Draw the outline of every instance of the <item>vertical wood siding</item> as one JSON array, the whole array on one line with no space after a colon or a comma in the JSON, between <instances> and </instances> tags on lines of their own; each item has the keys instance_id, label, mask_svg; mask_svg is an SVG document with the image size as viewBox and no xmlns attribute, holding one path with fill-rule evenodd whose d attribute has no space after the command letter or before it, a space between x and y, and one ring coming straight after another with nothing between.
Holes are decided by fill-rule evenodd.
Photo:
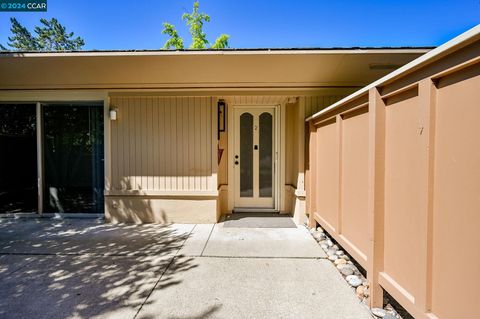
<instances>
[{"instance_id":1,"label":"vertical wood siding","mask_svg":"<svg viewBox=\"0 0 480 319\"><path fill-rule=\"evenodd\" d=\"M118 108L118 121L112 121L111 127L112 171L112 190L144 190L167 191L197 191L216 190L217 185L212 185L212 133L213 127L212 118L213 106L211 97L153 97L125 96L125 97L111 97L111 108Z\"/></svg>"},{"instance_id":2,"label":"vertical wood siding","mask_svg":"<svg viewBox=\"0 0 480 319\"><path fill-rule=\"evenodd\" d=\"M305 118L309 117L315 113L323 109L345 97L347 95L322 95L320 96L306 96L305 99Z\"/></svg>"}]
</instances>

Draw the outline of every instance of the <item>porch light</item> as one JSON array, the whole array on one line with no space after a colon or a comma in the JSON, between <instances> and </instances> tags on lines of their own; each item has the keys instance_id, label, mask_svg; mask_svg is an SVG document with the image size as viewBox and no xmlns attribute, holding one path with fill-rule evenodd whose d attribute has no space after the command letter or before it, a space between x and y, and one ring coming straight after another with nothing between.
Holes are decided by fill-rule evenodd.
<instances>
[{"instance_id":1,"label":"porch light","mask_svg":"<svg viewBox=\"0 0 480 319\"><path fill-rule=\"evenodd\" d=\"M218 133L218 140L220 140L220 133L226 131L226 104L224 100L219 100L217 105L217 109Z\"/></svg>"},{"instance_id":2,"label":"porch light","mask_svg":"<svg viewBox=\"0 0 480 319\"><path fill-rule=\"evenodd\" d=\"M110 120L115 121L117 120L117 111L119 110L115 109L111 109L109 112Z\"/></svg>"}]
</instances>

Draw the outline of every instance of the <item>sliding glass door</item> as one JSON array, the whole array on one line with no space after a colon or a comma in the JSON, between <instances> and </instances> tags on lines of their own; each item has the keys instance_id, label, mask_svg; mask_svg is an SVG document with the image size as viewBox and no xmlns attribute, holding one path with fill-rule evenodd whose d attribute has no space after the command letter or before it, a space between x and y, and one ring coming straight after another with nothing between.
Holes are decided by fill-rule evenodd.
<instances>
[{"instance_id":1,"label":"sliding glass door","mask_svg":"<svg viewBox=\"0 0 480 319\"><path fill-rule=\"evenodd\" d=\"M103 105L55 103L42 105L43 121L44 177L44 212L75 213L103 213L104 163L103 110Z\"/></svg>"},{"instance_id":2,"label":"sliding glass door","mask_svg":"<svg viewBox=\"0 0 480 319\"><path fill-rule=\"evenodd\" d=\"M36 104L0 104L0 213L36 212L38 203L37 172L36 120Z\"/></svg>"},{"instance_id":3,"label":"sliding glass door","mask_svg":"<svg viewBox=\"0 0 480 319\"><path fill-rule=\"evenodd\" d=\"M0 104L0 214L28 212L63 213L104 213L104 164L103 103L78 103L62 102L60 103Z\"/></svg>"}]
</instances>

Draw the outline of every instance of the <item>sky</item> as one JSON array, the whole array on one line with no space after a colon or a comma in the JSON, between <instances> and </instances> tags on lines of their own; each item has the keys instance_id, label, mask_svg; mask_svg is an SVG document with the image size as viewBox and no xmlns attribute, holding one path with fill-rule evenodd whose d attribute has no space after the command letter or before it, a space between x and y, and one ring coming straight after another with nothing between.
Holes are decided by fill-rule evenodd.
<instances>
[{"instance_id":1,"label":"sky","mask_svg":"<svg viewBox=\"0 0 480 319\"><path fill-rule=\"evenodd\" d=\"M337 47L364 47L437 46L480 23L480 0L433 1L429 0L366 1L316 0L200 0L200 9L211 16L211 22L206 24L205 28L209 41L213 42L219 34L224 33L231 35L230 48L288 48ZM188 29L180 18L185 11L191 11L193 0L132 0L128 1L110 0L48 0L48 12L13 13L9 12L0 12L0 43L5 45L10 34L10 17L15 17L31 30L39 23L39 18L56 18L71 31L85 39L85 50L160 49L168 38L161 34L162 22L169 22L175 25L185 40L186 45L191 44Z\"/></svg>"}]
</instances>

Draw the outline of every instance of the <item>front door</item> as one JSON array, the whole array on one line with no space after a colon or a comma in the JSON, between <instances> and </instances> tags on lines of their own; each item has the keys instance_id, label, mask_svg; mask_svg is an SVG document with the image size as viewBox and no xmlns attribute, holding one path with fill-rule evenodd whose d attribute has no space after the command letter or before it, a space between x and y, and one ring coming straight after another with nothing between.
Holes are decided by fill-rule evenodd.
<instances>
[{"instance_id":1,"label":"front door","mask_svg":"<svg viewBox=\"0 0 480 319\"><path fill-rule=\"evenodd\" d=\"M235 208L252 208L273 209L275 206L275 159L276 155L275 144L275 108L259 108L244 107L235 109L235 136L234 159L235 189Z\"/></svg>"}]
</instances>

